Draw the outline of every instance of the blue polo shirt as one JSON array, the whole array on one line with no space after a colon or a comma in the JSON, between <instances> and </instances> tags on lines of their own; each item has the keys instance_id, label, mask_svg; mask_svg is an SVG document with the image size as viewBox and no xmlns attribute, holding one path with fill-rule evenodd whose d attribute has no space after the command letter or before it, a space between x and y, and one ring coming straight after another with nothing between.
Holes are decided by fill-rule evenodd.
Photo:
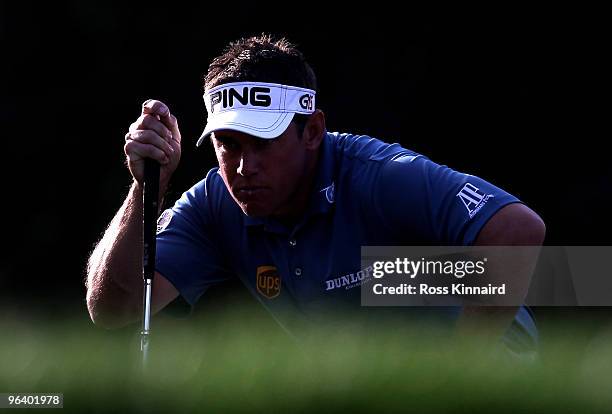
<instances>
[{"instance_id":1,"label":"blue polo shirt","mask_svg":"<svg viewBox=\"0 0 612 414\"><path fill-rule=\"evenodd\" d=\"M396 144L389 144L367 136L327 133L322 143L321 154L313 189L306 211L295 227L289 228L271 218L255 218L246 216L232 198L222 180L217 168L211 169L205 178L183 194L173 207L162 214L158 224L156 270L171 282L189 304L194 305L208 287L238 276L254 297L269 310L279 323L290 331L299 329L301 320L328 320L334 309L363 311L358 283L361 263L361 245L471 245L487 221L502 207L520 200L476 176L460 173ZM532 319L526 308L521 308L509 333L517 341L535 342L537 333ZM442 310L452 320L457 314L457 310ZM339 285L344 275L356 284Z\"/></svg>"}]
</instances>

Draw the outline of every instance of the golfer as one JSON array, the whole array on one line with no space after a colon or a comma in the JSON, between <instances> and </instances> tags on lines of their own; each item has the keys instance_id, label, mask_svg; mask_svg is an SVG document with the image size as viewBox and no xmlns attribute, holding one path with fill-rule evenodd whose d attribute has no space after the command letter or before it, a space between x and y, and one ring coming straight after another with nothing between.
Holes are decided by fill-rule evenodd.
<instances>
[{"instance_id":1,"label":"golfer","mask_svg":"<svg viewBox=\"0 0 612 414\"><path fill-rule=\"evenodd\" d=\"M172 208L161 213L158 223L156 270L153 285L152 312L158 312L180 295L193 306L210 286L238 277L252 294L289 331L295 330L299 320L333 319L334 309L360 309L360 299L361 245L541 245L546 229L540 217L514 196L476 176L461 173L400 146L366 136L327 132L325 115L317 106L317 86L315 74L300 52L289 41L264 35L234 41L211 63L204 82L204 101L209 118L197 146L213 146L219 165L181 196ZM119 327L138 320L142 314L142 202L144 159L149 157L161 163L160 190L162 196L181 159L181 135L177 120L167 105L155 99L144 102L141 116L129 127L124 148L133 181L129 194L90 257L87 272L87 304L92 320L103 327ZM523 343L535 340L537 334L532 317L524 306L508 316L502 333ZM376 87L375 80L355 86L367 90ZM468 319L474 315L463 314L452 317ZM397 110L383 106L372 110Z\"/></svg>"}]
</instances>

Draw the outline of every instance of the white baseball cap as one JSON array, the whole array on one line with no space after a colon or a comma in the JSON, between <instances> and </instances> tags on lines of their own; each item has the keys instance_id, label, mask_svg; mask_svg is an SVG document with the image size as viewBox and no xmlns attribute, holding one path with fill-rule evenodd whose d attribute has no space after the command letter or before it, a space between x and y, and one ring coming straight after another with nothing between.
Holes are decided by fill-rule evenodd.
<instances>
[{"instance_id":1,"label":"white baseball cap","mask_svg":"<svg viewBox=\"0 0 612 414\"><path fill-rule=\"evenodd\" d=\"M272 83L252 82L234 82L220 85L205 91L204 99L208 115L206 127L195 145L199 146L210 133L223 129L234 130L265 139L276 138L286 130L293 118L294 114L312 114L315 110L315 91L309 89Z\"/></svg>"}]
</instances>

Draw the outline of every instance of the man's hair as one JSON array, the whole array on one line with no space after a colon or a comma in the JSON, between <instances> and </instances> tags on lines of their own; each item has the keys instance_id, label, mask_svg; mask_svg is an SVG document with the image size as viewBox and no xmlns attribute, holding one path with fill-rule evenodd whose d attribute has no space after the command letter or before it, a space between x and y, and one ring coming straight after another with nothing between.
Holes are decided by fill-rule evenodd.
<instances>
[{"instance_id":1,"label":"man's hair","mask_svg":"<svg viewBox=\"0 0 612 414\"><path fill-rule=\"evenodd\" d=\"M221 55L213 59L204 80L204 89L210 89L222 84L245 81L275 83L311 89L317 91L316 75L297 47L285 38L274 39L269 33L258 36L243 38L229 44ZM295 114L293 120L297 124L300 137L309 115Z\"/></svg>"}]
</instances>

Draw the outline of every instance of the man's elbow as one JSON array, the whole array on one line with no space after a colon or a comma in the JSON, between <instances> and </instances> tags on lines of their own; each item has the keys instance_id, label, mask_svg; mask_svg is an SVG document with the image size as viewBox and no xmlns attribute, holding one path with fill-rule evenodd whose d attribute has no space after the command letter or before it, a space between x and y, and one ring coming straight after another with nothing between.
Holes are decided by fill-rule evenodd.
<instances>
[{"instance_id":1,"label":"man's elbow","mask_svg":"<svg viewBox=\"0 0 612 414\"><path fill-rule=\"evenodd\" d=\"M535 246L542 245L544 241L546 233L546 226L544 221L539 215L524 204L515 203L504 207L490 219L480 233L476 241L475 245L500 245Z\"/></svg>"},{"instance_id":2,"label":"man's elbow","mask_svg":"<svg viewBox=\"0 0 612 414\"><path fill-rule=\"evenodd\" d=\"M522 215L517 218L517 224L519 227L519 231L515 241L516 244L521 245L542 245L545 239L546 233L546 225L544 221L537 213L525 206L526 211Z\"/></svg>"},{"instance_id":3,"label":"man's elbow","mask_svg":"<svg viewBox=\"0 0 612 414\"><path fill-rule=\"evenodd\" d=\"M87 303L87 307L91 321L97 326L102 328L109 329L120 327L116 318L110 317L108 313L102 311L102 306L92 296L88 294L86 302Z\"/></svg>"},{"instance_id":4,"label":"man's elbow","mask_svg":"<svg viewBox=\"0 0 612 414\"><path fill-rule=\"evenodd\" d=\"M110 306L104 303L101 297L94 291L88 290L86 300L88 312L93 323L98 327L106 329L115 329L123 327L135 321L126 317L125 316L125 312L123 312L115 306Z\"/></svg>"}]
</instances>

